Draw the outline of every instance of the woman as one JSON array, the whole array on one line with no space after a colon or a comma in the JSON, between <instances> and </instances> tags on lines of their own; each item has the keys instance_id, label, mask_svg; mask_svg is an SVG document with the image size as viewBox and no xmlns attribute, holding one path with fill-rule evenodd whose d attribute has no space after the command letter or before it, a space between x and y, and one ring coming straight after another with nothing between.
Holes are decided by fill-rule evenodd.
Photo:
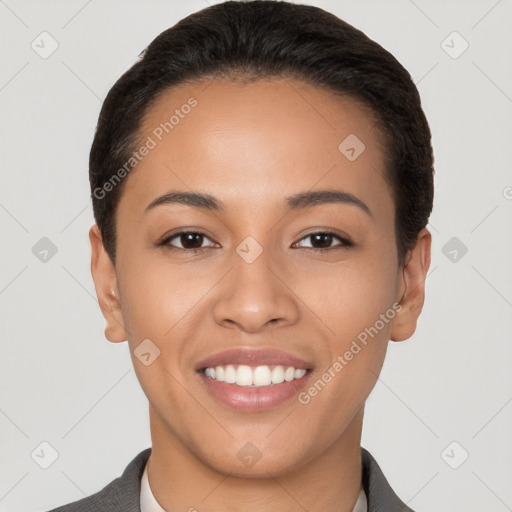
<instances>
[{"instance_id":1,"label":"woman","mask_svg":"<svg viewBox=\"0 0 512 512\"><path fill-rule=\"evenodd\" d=\"M360 446L364 406L383 364L389 340L405 340L413 334L424 301L424 283L430 262L430 234L426 228L433 201L433 160L429 129L412 79L395 58L361 32L320 8L281 1L225 2L192 14L158 36L110 90L102 108L90 156L90 181L96 224L90 229L93 280L106 324L105 335L112 342L128 341L137 377L149 401L152 445L133 460L122 475L97 494L55 510L190 511L410 511L394 493L371 454Z\"/></svg>"}]
</instances>

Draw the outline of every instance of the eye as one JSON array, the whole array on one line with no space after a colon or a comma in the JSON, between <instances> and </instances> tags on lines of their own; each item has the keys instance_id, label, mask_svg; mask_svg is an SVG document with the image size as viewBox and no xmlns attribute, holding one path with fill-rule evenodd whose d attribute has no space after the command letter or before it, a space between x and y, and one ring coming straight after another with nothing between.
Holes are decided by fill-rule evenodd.
<instances>
[{"instance_id":1,"label":"eye","mask_svg":"<svg viewBox=\"0 0 512 512\"><path fill-rule=\"evenodd\" d=\"M174 249L179 249L187 251L196 251L210 247L218 247L218 244L214 242L204 233L197 231L182 231L165 238L159 245ZM322 231L309 234L294 245L296 247L310 248L318 251L322 251L346 247L352 247L353 243L348 239L335 233L326 231ZM309 239L309 243L304 242Z\"/></svg>"},{"instance_id":2,"label":"eye","mask_svg":"<svg viewBox=\"0 0 512 512\"><path fill-rule=\"evenodd\" d=\"M320 251L346 247L352 247L353 243L348 239L332 232L324 232L322 231L309 234L294 245L300 247L311 248ZM310 243L304 243L302 242L310 239ZM333 245L337 240L338 242Z\"/></svg>"},{"instance_id":3,"label":"eye","mask_svg":"<svg viewBox=\"0 0 512 512\"><path fill-rule=\"evenodd\" d=\"M183 232L176 233L166 238L157 245L166 246L173 249L179 249L193 251L215 246L216 245L208 236L203 233L194 231L181 231ZM213 242L208 245L203 245L205 241Z\"/></svg>"}]
</instances>

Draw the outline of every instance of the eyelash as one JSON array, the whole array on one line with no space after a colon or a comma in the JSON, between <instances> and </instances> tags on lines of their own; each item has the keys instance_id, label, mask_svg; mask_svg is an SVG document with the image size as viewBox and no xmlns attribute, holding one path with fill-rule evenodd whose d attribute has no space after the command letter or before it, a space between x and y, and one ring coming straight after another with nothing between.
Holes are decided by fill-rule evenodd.
<instances>
[{"instance_id":1,"label":"eyelash","mask_svg":"<svg viewBox=\"0 0 512 512\"><path fill-rule=\"evenodd\" d=\"M350 248L354 246L352 241L332 231L326 230L324 231L319 231L311 233L299 240L299 242L315 235L327 235L336 238L340 243L331 247L325 248L305 247L321 253L335 249ZM208 248L210 247L190 248L184 248L171 246L170 241L183 235L189 234L200 235L211 240L206 234L200 231L186 230L174 234L166 238L156 245L165 247L171 250L180 250L195 254L196 253Z\"/></svg>"}]
</instances>

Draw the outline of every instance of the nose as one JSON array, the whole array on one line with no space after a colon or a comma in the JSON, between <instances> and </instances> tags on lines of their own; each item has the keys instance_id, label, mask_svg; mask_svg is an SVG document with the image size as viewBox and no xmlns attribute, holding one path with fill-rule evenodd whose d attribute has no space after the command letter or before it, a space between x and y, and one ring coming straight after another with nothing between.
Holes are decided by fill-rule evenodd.
<instances>
[{"instance_id":1,"label":"nose","mask_svg":"<svg viewBox=\"0 0 512 512\"><path fill-rule=\"evenodd\" d=\"M247 333L257 333L273 327L291 325L297 322L300 312L296 297L292 290L291 277L288 272L280 271L280 266L272 263L265 250L264 251L255 261L248 263L236 254L233 258L234 267L220 284L214 307L214 316L216 323L224 327L235 328Z\"/></svg>"}]
</instances>

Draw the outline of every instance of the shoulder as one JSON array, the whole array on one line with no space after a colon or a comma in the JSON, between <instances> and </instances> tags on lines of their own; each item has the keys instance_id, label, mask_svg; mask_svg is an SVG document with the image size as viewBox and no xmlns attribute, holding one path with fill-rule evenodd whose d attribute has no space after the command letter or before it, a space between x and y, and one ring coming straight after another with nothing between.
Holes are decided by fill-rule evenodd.
<instances>
[{"instance_id":1,"label":"shoulder","mask_svg":"<svg viewBox=\"0 0 512 512\"><path fill-rule=\"evenodd\" d=\"M361 451L363 471L362 479L368 503L368 512L415 512L404 503L400 499L393 490L387 480L377 462L367 449L361 447Z\"/></svg>"},{"instance_id":2,"label":"shoulder","mask_svg":"<svg viewBox=\"0 0 512 512\"><path fill-rule=\"evenodd\" d=\"M92 495L82 499L54 509L48 512L90 512L91 510L102 511L139 512L140 488L140 483L145 465L151 453L151 448L147 448L138 454L128 465L125 469L122 475L111 482L98 492Z\"/></svg>"}]
</instances>

